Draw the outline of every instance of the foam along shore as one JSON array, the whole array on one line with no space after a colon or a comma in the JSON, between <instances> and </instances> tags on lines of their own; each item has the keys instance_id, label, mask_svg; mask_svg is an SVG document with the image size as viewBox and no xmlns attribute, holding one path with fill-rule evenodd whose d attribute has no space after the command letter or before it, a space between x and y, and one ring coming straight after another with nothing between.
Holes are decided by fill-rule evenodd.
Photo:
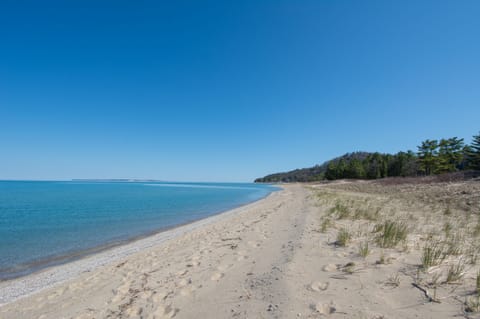
<instances>
[{"instance_id":1,"label":"foam along shore","mask_svg":"<svg viewBox=\"0 0 480 319\"><path fill-rule=\"evenodd\" d=\"M317 318L321 317L344 318L447 318L468 312L464 300L473 296L476 266L466 267L460 283L453 286L443 283L444 272L461 257L451 256L446 265L420 271L421 250L428 238L424 233L447 218L458 220L462 210L450 201L452 214L441 218L432 218L436 212L423 198L436 193L428 189L417 196L418 186L413 187L411 191L393 188L390 193L387 186L360 182L321 185L288 185L262 200L220 215L162 233L94 256L0 285L0 295L4 304L0 309L0 318L199 318ZM380 247L372 226L392 216L407 221L409 217L415 225L398 244L392 247ZM433 277L439 281L435 293L429 285ZM472 197L476 201L480 190L477 182Z\"/></svg>"}]
</instances>

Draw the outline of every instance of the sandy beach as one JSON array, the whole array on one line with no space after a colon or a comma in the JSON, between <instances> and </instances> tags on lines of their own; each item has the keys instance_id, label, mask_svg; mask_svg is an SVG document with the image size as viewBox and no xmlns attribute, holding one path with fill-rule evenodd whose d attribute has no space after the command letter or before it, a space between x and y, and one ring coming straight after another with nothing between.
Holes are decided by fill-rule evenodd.
<instances>
[{"instance_id":1,"label":"sandy beach","mask_svg":"<svg viewBox=\"0 0 480 319\"><path fill-rule=\"evenodd\" d=\"M478 206L479 183L392 186L371 182L339 183L312 185L288 185L264 199L229 212L159 234L68 264L60 266L20 279L0 284L0 318L302 318L441 318L462 317L475 318L475 281L478 270L476 258L478 246L469 234L474 232L478 217L470 208ZM451 223L450 235L461 229L464 236L459 241L457 254L451 253L438 264L427 268L421 268L422 252L432 238L447 238L444 230L446 222ZM408 229L404 238L392 246L379 241L378 225L387 220L404 221ZM462 260L461 273L455 278L447 277L452 265L456 265ZM445 202L438 198L452 198Z\"/></svg>"}]
</instances>

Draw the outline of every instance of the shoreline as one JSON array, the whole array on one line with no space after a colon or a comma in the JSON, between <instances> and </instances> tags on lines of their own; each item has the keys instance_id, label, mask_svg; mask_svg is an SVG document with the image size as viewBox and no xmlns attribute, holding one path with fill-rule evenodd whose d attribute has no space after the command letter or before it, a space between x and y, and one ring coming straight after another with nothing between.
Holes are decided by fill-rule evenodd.
<instances>
[{"instance_id":1,"label":"shoreline","mask_svg":"<svg viewBox=\"0 0 480 319\"><path fill-rule=\"evenodd\" d=\"M471 208L480 205L480 182L386 185L380 181L319 184L289 184L261 201L145 239L129 245L76 262L87 264L89 260L95 262L83 271L73 263L42 274L43 281L36 281L42 291L1 306L0 315L2 319L32 318L43 319L71 318L76 319L111 318L128 319L203 318L387 318L448 318L457 317L480 318L479 259L480 215L471 213ZM439 247L443 259L432 262L424 258L428 247ZM17 292L28 293L24 282L16 281ZM384 229L391 226L398 229L394 238ZM7 291L0 286L0 297ZM49 287L61 279L62 283Z\"/></svg>"},{"instance_id":2,"label":"shoreline","mask_svg":"<svg viewBox=\"0 0 480 319\"><path fill-rule=\"evenodd\" d=\"M0 307L7 305L18 300L40 292L43 290L54 287L79 276L83 273L91 272L98 268L112 263L153 247L159 245L205 226L210 225L250 209L271 197L275 194L279 194L285 191L284 187L276 186L280 189L274 191L263 197L227 210L219 212L207 217L194 220L174 226L168 227L129 239L104 245L90 249L67 256L59 256L62 260L30 272L27 274L18 276L0 281Z\"/></svg>"},{"instance_id":3,"label":"shoreline","mask_svg":"<svg viewBox=\"0 0 480 319\"><path fill-rule=\"evenodd\" d=\"M194 219L171 226L166 226L146 233L123 239L113 240L100 245L80 250L76 250L65 254L46 257L27 263L21 264L8 268L0 269L0 288L2 283L23 278L49 269L53 267L61 266L91 256L119 247L131 244L136 241L144 239L173 229L191 224L201 220L223 214L235 209L260 201L266 198L271 194L281 190L280 186L279 188L262 197L246 203L234 206L228 209L214 212L210 215ZM16 268L20 268L22 270L9 271ZM2 305L1 300L0 296L0 305Z\"/></svg>"}]
</instances>

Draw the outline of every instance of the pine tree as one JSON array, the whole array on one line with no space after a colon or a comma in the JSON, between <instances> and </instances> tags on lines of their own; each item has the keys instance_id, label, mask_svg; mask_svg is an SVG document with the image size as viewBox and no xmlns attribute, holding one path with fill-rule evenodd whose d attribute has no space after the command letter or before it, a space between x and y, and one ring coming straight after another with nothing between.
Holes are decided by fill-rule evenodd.
<instances>
[{"instance_id":1,"label":"pine tree","mask_svg":"<svg viewBox=\"0 0 480 319\"><path fill-rule=\"evenodd\" d=\"M348 178L355 178L353 179L360 178L365 178L365 173L364 168L361 161L355 158L352 158L349 162L346 168L345 177Z\"/></svg>"},{"instance_id":2,"label":"pine tree","mask_svg":"<svg viewBox=\"0 0 480 319\"><path fill-rule=\"evenodd\" d=\"M417 171L416 164L417 159L416 155L412 151L404 152L401 151L391 157L388 162L388 176L394 176L392 177L401 176L403 177L408 176L415 176Z\"/></svg>"},{"instance_id":3,"label":"pine tree","mask_svg":"<svg viewBox=\"0 0 480 319\"><path fill-rule=\"evenodd\" d=\"M401 176L415 176L417 175L419 170L417 157L415 153L413 151L409 150L406 154L406 161L402 167Z\"/></svg>"},{"instance_id":4,"label":"pine tree","mask_svg":"<svg viewBox=\"0 0 480 319\"><path fill-rule=\"evenodd\" d=\"M334 161L330 161L328 164L325 174L325 178L329 180L334 180L338 178L337 175L337 165Z\"/></svg>"},{"instance_id":5,"label":"pine tree","mask_svg":"<svg viewBox=\"0 0 480 319\"><path fill-rule=\"evenodd\" d=\"M480 132L478 135L474 135L471 143L470 146L467 151L468 161L468 167L476 170L480 170Z\"/></svg>"},{"instance_id":6,"label":"pine tree","mask_svg":"<svg viewBox=\"0 0 480 319\"><path fill-rule=\"evenodd\" d=\"M384 170L386 170L382 156L380 153L376 152L377 153L370 154L365 160L367 164L365 165L366 167L366 177L370 179L376 179L384 177Z\"/></svg>"},{"instance_id":7,"label":"pine tree","mask_svg":"<svg viewBox=\"0 0 480 319\"><path fill-rule=\"evenodd\" d=\"M464 145L463 138L459 139L456 137L446 139L441 139L439 143L438 160L438 165L436 169L435 173L454 172L460 167L463 159L463 151Z\"/></svg>"},{"instance_id":8,"label":"pine tree","mask_svg":"<svg viewBox=\"0 0 480 319\"><path fill-rule=\"evenodd\" d=\"M438 152L438 148L439 144L437 140L430 140L426 139L428 140L422 142L422 143L418 148L418 156L421 170L426 174L424 175L430 175L436 171L438 166L438 157L437 159Z\"/></svg>"}]
</instances>

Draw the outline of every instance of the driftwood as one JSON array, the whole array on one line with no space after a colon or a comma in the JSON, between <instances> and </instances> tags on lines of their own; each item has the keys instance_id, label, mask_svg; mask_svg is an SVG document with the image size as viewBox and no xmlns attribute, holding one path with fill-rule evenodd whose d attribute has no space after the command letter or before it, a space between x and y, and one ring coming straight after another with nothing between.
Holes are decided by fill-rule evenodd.
<instances>
[{"instance_id":1,"label":"driftwood","mask_svg":"<svg viewBox=\"0 0 480 319\"><path fill-rule=\"evenodd\" d=\"M418 289L422 291L428 300L430 302L441 303L440 300L437 299L431 296L426 288L424 288L419 285L415 283L412 283L412 287L413 286Z\"/></svg>"}]
</instances>

